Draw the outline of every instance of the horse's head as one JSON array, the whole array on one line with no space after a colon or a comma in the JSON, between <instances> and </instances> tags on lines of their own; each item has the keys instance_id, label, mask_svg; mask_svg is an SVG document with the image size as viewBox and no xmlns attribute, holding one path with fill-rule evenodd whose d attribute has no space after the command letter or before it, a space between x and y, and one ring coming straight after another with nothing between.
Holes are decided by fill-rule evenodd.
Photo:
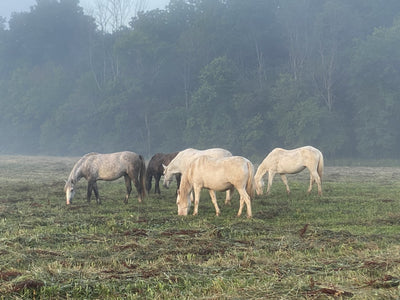
<instances>
[{"instance_id":1,"label":"horse's head","mask_svg":"<svg viewBox=\"0 0 400 300\"><path fill-rule=\"evenodd\" d=\"M179 189L177 192L177 201L178 211L178 215L185 216L187 216L191 205L191 201L189 195L187 195L187 199L185 201L185 196L182 194L181 196L181 192Z\"/></svg>"},{"instance_id":2,"label":"horse's head","mask_svg":"<svg viewBox=\"0 0 400 300\"><path fill-rule=\"evenodd\" d=\"M72 180L70 180L66 182L64 189L66 196L66 203L67 205L71 204L73 198L75 194L75 190L74 188L75 182Z\"/></svg>"},{"instance_id":3,"label":"horse's head","mask_svg":"<svg viewBox=\"0 0 400 300\"><path fill-rule=\"evenodd\" d=\"M164 176L164 180L163 183L164 187L169 188L171 181L172 183L174 173L169 170L168 166L165 166L163 163L164 173L163 171Z\"/></svg>"},{"instance_id":4,"label":"horse's head","mask_svg":"<svg viewBox=\"0 0 400 300\"><path fill-rule=\"evenodd\" d=\"M256 191L257 195L262 195L263 193L264 182L262 178L256 178L255 176L255 181L254 179Z\"/></svg>"}]
</instances>

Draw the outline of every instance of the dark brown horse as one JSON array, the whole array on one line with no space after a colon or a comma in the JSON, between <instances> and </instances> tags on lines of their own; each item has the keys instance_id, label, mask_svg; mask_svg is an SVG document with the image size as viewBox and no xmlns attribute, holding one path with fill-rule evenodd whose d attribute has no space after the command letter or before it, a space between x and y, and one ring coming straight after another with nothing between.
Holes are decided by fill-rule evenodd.
<instances>
[{"instance_id":1,"label":"dark brown horse","mask_svg":"<svg viewBox=\"0 0 400 300\"><path fill-rule=\"evenodd\" d=\"M150 192L152 183L152 176L155 180L155 193L160 194L160 190L159 183L164 171L163 165L168 165L176 156L179 152L175 152L173 153L167 153L169 154L159 153L155 154L151 159L148 164L146 172L146 189L148 193ZM180 185L181 174L176 174L177 185L178 190Z\"/></svg>"},{"instance_id":2,"label":"dark brown horse","mask_svg":"<svg viewBox=\"0 0 400 300\"><path fill-rule=\"evenodd\" d=\"M131 181L133 181L138 193L138 201L141 202L145 195L145 189L144 182L146 170L145 162L142 156L133 152L126 151L122 152L107 154L89 153L82 157L74 166L65 185L64 190L66 194L66 202L68 206L70 204L75 193L74 187L83 176L88 181L87 196L87 200L89 203L91 196L93 190L95 194L97 203L101 203L100 202L97 184L97 180L112 181L124 176L127 192L124 201L126 203L132 190Z\"/></svg>"}]
</instances>

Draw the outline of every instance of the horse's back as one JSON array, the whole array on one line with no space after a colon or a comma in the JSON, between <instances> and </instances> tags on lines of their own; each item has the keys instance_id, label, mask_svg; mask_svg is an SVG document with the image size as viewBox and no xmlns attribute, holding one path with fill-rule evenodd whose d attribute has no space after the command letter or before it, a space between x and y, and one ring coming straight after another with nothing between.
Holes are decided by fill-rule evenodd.
<instances>
[{"instance_id":1,"label":"horse's back","mask_svg":"<svg viewBox=\"0 0 400 300\"><path fill-rule=\"evenodd\" d=\"M116 172L120 172L125 171L131 168L143 168L144 163L145 164L143 156L134 152L130 151L123 151L119 152L104 154L100 154L96 155L94 163L96 163L100 169L112 169Z\"/></svg>"},{"instance_id":2,"label":"horse's back","mask_svg":"<svg viewBox=\"0 0 400 300\"><path fill-rule=\"evenodd\" d=\"M183 172L188 168L189 164L197 158L206 155L212 157L225 157L232 156L231 152L227 150L220 148L214 148L203 150L198 150L193 148L189 148L179 152L171 162L170 164L173 169L174 167L176 171Z\"/></svg>"},{"instance_id":3,"label":"horse's back","mask_svg":"<svg viewBox=\"0 0 400 300\"><path fill-rule=\"evenodd\" d=\"M211 180L226 180L231 181L239 177L246 176L249 171L248 168L249 165L254 168L252 163L247 159L240 156L236 156L217 158L206 155L203 155L196 158L189 166L188 171L193 177L197 177L201 179L207 178L211 178Z\"/></svg>"},{"instance_id":4,"label":"horse's back","mask_svg":"<svg viewBox=\"0 0 400 300\"><path fill-rule=\"evenodd\" d=\"M291 149L275 148L269 153L260 166L263 172L265 172L269 170L278 173L286 174L290 173L293 174L302 171L305 167L309 167L319 162L322 156L321 152L317 149L311 146L304 146L299 148ZM259 170L256 171L259 173Z\"/></svg>"},{"instance_id":5,"label":"horse's back","mask_svg":"<svg viewBox=\"0 0 400 300\"><path fill-rule=\"evenodd\" d=\"M156 172L158 170L158 166L163 163L163 158L165 154L163 153L157 153L153 155L149 162L147 167L148 171L152 171Z\"/></svg>"},{"instance_id":6,"label":"horse's back","mask_svg":"<svg viewBox=\"0 0 400 300\"><path fill-rule=\"evenodd\" d=\"M152 173L158 173L162 174L164 170L163 165L168 166L172 160L176 157L179 152L174 152L172 153L166 153L168 154L162 153L156 153L150 160L147 167L149 172Z\"/></svg>"},{"instance_id":7,"label":"horse's back","mask_svg":"<svg viewBox=\"0 0 400 300\"><path fill-rule=\"evenodd\" d=\"M314 153L315 155L322 156L322 154L320 150L312 146L306 146L302 147L297 149L299 149L306 152Z\"/></svg>"},{"instance_id":8,"label":"horse's back","mask_svg":"<svg viewBox=\"0 0 400 300\"><path fill-rule=\"evenodd\" d=\"M321 151L316 148L312 146L304 146L299 148L289 149L279 148L275 148L269 153L267 157L275 158L280 159L286 159L291 158L298 159L299 156L322 156L322 155Z\"/></svg>"},{"instance_id":9,"label":"horse's back","mask_svg":"<svg viewBox=\"0 0 400 300\"><path fill-rule=\"evenodd\" d=\"M323 167L323 157L322 152L318 149L312 146L305 146L298 149L300 150L303 157L311 163L322 164Z\"/></svg>"}]
</instances>

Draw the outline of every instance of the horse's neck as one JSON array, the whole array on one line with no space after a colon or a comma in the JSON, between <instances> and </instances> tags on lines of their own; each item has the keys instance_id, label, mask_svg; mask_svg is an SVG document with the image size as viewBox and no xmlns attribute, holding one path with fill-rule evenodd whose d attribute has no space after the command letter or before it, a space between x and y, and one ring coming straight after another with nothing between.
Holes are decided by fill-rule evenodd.
<instances>
[{"instance_id":1,"label":"horse's neck","mask_svg":"<svg viewBox=\"0 0 400 300\"><path fill-rule=\"evenodd\" d=\"M78 182L84 175L82 171L82 164L78 165L80 166L75 166L71 172L68 181L69 181L72 182L70 181Z\"/></svg>"},{"instance_id":2,"label":"horse's neck","mask_svg":"<svg viewBox=\"0 0 400 300\"><path fill-rule=\"evenodd\" d=\"M183 176L180 185L181 189L182 187L182 192L186 195L191 191L192 187L192 185L189 181L186 176Z\"/></svg>"},{"instance_id":3,"label":"horse's neck","mask_svg":"<svg viewBox=\"0 0 400 300\"><path fill-rule=\"evenodd\" d=\"M168 166L169 171L174 174L178 173L182 173L182 160L180 159L176 160L173 160Z\"/></svg>"},{"instance_id":4,"label":"horse's neck","mask_svg":"<svg viewBox=\"0 0 400 300\"><path fill-rule=\"evenodd\" d=\"M258 168L256 174L255 173L255 178L258 179L264 176L268 171L270 167L270 165L268 161L266 162L262 162Z\"/></svg>"}]
</instances>

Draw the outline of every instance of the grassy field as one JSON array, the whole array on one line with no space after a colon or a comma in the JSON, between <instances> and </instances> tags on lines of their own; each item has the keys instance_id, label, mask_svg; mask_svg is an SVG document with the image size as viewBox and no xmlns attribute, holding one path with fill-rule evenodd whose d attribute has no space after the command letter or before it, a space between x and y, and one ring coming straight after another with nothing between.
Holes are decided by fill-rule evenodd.
<instances>
[{"instance_id":1,"label":"grassy field","mask_svg":"<svg viewBox=\"0 0 400 300\"><path fill-rule=\"evenodd\" d=\"M103 204L98 206L93 199L89 204L85 201L86 183L84 179L79 183L73 205L66 207L63 186L76 158L62 158L1 156L0 162L0 299L282 299L400 299L400 168L360 167L326 167L322 197L316 196L316 187L310 196L306 196L308 172L288 177L293 194L286 196L283 184L277 175L270 196L259 196L252 201L253 219L236 218L238 207L238 193L233 194L232 206L223 206L224 194L218 194L222 215L217 218L207 192L202 195L198 216L178 217L173 190L162 189L161 196L150 194L143 203L138 204L135 192L127 205L123 204L125 190L123 179L113 182L99 182L99 189Z\"/></svg>"}]
</instances>

